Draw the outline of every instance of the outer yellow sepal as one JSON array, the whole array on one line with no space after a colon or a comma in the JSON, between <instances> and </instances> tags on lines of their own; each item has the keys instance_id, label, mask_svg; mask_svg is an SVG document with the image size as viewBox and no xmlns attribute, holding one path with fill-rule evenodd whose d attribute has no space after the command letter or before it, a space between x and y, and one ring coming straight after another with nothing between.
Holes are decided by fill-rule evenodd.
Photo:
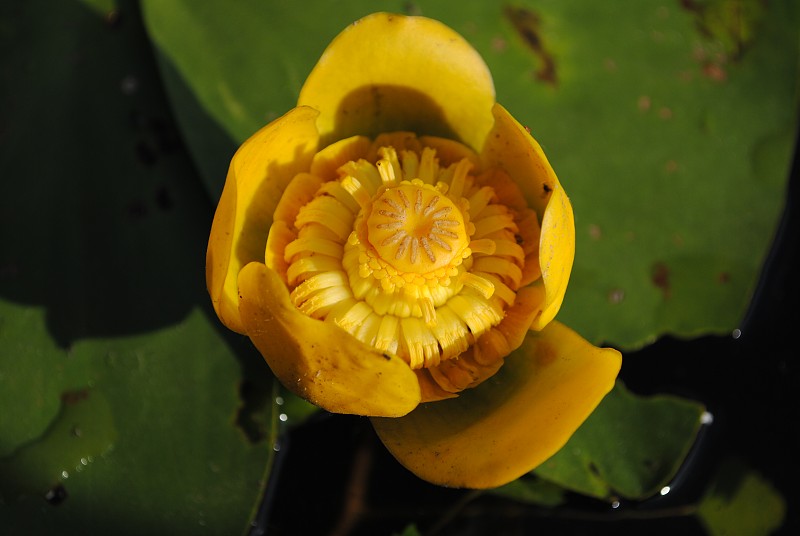
<instances>
[{"instance_id":1,"label":"outer yellow sepal","mask_svg":"<svg viewBox=\"0 0 800 536\"><path fill-rule=\"evenodd\" d=\"M319 142L315 122L318 112L306 107L298 107L258 131L241 146L232 159L221 198L214 217L207 251L206 268L206 282L215 309L222 322L229 328L240 333L244 331L238 308L237 278L240 270L249 262L258 261L263 262L266 242L276 205L284 189L295 174L308 169Z\"/></svg>"},{"instance_id":2,"label":"outer yellow sepal","mask_svg":"<svg viewBox=\"0 0 800 536\"><path fill-rule=\"evenodd\" d=\"M560 184L556 181L541 224L539 259L545 291L545 301L542 312L532 323L531 328L535 330L541 330L555 317L562 304L568 284L574 259L575 245L575 235L573 211L570 202Z\"/></svg>"},{"instance_id":3,"label":"outer yellow sepal","mask_svg":"<svg viewBox=\"0 0 800 536\"><path fill-rule=\"evenodd\" d=\"M574 259L575 241L574 219L571 204L540 146L525 128L520 125L501 105L496 104L493 109L495 123L484 144L481 157L486 167L498 167L506 171L519 187L529 206L542 216L539 258L546 295L542 314L533 321L532 329L540 330L555 317L563 301Z\"/></svg>"},{"instance_id":4,"label":"outer yellow sepal","mask_svg":"<svg viewBox=\"0 0 800 536\"><path fill-rule=\"evenodd\" d=\"M359 133L373 137L383 132L408 131L459 139L476 149L480 148L493 122L491 111L495 96L491 73L479 54L464 38L440 22L422 17L409 17L395 14L375 13L359 20L339 34L328 47L308 77L301 91L298 103L321 111L318 124L324 144Z\"/></svg>"},{"instance_id":5,"label":"outer yellow sepal","mask_svg":"<svg viewBox=\"0 0 800 536\"><path fill-rule=\"evenodd\" d=\"M283 385L308 401L331 412L374 416L397 417L407 414L419 404L421 397L419 384L416 375L401 358L383 354L374 348L361 342L334 324L313 319L300 312L291 302L285 285L279 276L263 264L255 262L247 265L239 274L240 312L246 333L264 357L273 372Z\"/></svg>"},{"instance_id":6,"label":"outer yellow sepal","mask_svg":"<svg viewBox=\"0 0 800 536\"><path fill-rule=\"evenodd\" d=\"M557 322L552 322L540 332L530 332L520 348L509 356L500 371L478 387L464 391L458 398L423 404L407 416L395 419L372 418L374 427L383 442L400 463L423 479L436 484L454 487L487 488L499 486L517 478L533 469L558 451L612 388L621 365L621 355L616 350L596 348L570 329Z\"/></svg>"}]
</instances>

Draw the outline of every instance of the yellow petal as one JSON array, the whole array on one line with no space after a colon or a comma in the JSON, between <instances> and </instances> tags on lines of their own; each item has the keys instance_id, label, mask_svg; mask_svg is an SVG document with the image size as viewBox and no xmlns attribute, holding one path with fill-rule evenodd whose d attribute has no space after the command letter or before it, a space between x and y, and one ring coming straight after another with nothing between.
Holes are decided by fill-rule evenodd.
<instances>
[{"instance_id":1,"label":"yellow petal","mask_svg":"<svg viewBox=\"0 0 800 536\"><path fill-rule=\"evenodd\" d=\"M557 180L542 220L539 251L539 263L546 295L543 311L532 323L531 329L540 330L545 326L555 317L563 302L573 263L575 247L575 235L573 211L570 202Z\"/></svg>"},{"instance_id":2,"label":"yellow petal","mask_svg":"<svg viewBox=\"0 0 800 536\"><path fill-rule=\"evenodd\" d=\"M298 107L261 129L245 142L233 157L221 198L214 217L207 251L206 266L206 282L216 313L227 327L240 333L244 332L238 309L237 277L240 270L251 261L263 261L266 242L274 211L282 192L295 174L308 169L319 140L315 125L316 111L306 107Z\"/></svg>"},{"instance_id":3,"label":"yellow petal","mask_svg":"<svg viewBox=\"0 0 800 536\"><path fill-rule=\"evenodd\" d=\"M372 418L373 425L384 444L401 463L421 478L436 484L455 487L482 488L496 487L515 479L533 469L558 451L612 388L621 364L621 356L616 350L596 348L559 322L553 322L540 332L530 332L520 348L508 357L502 369L494 376L476 388L463 391L458 398L423 404L407 416L395 419Z\"/></svg>"},{"instance_id":4,"label":"yellow petal","mask_svg":"<svg viewBox=\"0 0 800 536\"><path fill-rule=\"evenodd\" d=\"M538 143L502 106L496 104L493 110L495 124L488 136L481 155L484 165L488 167L498 167L506 171L520 188L529 206L535 210L542 219L541 226L539 261L546 293L545 303L542 314L533 322L532 329L540 330L554 318L563 301L574 259L575 239L574 219L571 205L552 168Z\"/></svg>"},{"instance_id":5,"label":"yellow petal","mask_svg":"<svg viewBox=\"0 0 800 536\"><path fill-rule=\"evenodd\" d=\"M324 144L355 134L374 136L380 133L401 130L459 139L476 149L480 148L493 122L491 111L495 96L490 72L480 56L461 36L440 22L425 18L383 13L376 13L359 20L340 33L326 50L304 84L298 102L321 111L318 124Z\"/></svg>"},{"instance_id":6,"label":"yellow petal","mask_svg":"<svg viewBox=\"0 0 800 536\"><path fill-rule=\"evenodd\" d=\"M288 291L278 275L261 263L254 262L247 265L239 274L240 308L241 318L247 334L266 360L273 372L285 387L312 403L331 412L375 416L395 417L405 415L417 406L421 398L419 383L415 374L401 358L384 354L361 342L334 324L313 319L300 312L291 302Z\"/></svg>"}]
</instances>

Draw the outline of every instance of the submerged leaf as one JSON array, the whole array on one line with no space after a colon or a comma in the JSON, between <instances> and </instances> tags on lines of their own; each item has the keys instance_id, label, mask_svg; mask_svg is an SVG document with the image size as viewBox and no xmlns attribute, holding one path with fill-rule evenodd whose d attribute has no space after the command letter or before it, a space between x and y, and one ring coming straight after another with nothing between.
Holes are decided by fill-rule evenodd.
<instances>
[{"instance_id":1,"label":"submerged leaf","mask_svg":"<svg viewBox=\"0 0 800 536\"><path fill-rule=\"evenodd\" d=\"M754 536L767 536L782 525L786 512L787 505L784 499L769 482L738 460L731 459L724 462L719 469L714 482L701 501L698 508L698 515L711 536L721 536L743 534Z\"/></svg>"},{"instance_id":2,"label":"submerged leaf","mask_svg":"<svg viewBox=\"0 0 800 536\"><path fill-rule=\"evenodd\" d=\"M654 494L674 476L692 445L699 429L704 408L699 404L668 396L642 398L631 393L618 381L616 387L563 448L534 472L538 476L558 484L568 489L600 498L621 497L633 499L644 499Z\"/></svg>"}]
</instances>

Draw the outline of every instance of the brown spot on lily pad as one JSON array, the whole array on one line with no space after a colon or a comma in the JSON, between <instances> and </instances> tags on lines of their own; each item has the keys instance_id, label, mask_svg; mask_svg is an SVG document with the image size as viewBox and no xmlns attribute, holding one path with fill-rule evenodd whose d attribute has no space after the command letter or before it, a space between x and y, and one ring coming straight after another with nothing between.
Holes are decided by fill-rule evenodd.
<instances>
[{"instance_id":1,"label":"brown spot on lily pad","mask_svg":"<svg viewBox=\"0 0 800 536\"><path fill-rule=\"evenodd\" d=\"M712 62L708 62L703 66L702 71L705 77L718 82L724 82L727 78L727 72L722 64Z\"/></svg>"},{"instance_id":2,"label":"brown spot on lily pad","mask_svg":"<svg viewBox=\"0 0 800 536\"><path fill-rule=\"evenodd\" d=\"M763 0L680 0L680 6L694 16L695 27L698 32L710 46L721 47L725 55L735 61L739 61L755 40L761 25L767 2Z\"/></svg>"},{"instance_id":3,"label":"brown spot on lily pad","mask_svg":"<svg viewBox=\"0 0 800 536\"><path fill-rule=\"evenodd\" d=\"M82 390L70 391L66 391L62 393L60 397L62 402L66 405L73 405L78 403L88 398L89 394L89 389L80 389Z\"/></svg>"},{"instance_id":4,"label":"brown spot on lily pad","mask_svg":"<svg viewBox=\"0 0 800 536\"><path fill-rule=\"evenodd\" d=\"M501 37L495 37L491 42L491 47L493 51L497 52L501 52L505 51L507 47L507 43L505 39Z\"/></svg>"},{"instance_id":5,"label":"brown spot on lily pad","mask_svg":"<svg viewBox=\"0 0 800 536\"><path fill-rule=\"evenodd\" d=\"M666 264L662 262L658 262L653 265L651 272L651 282L662 291L665 299L670 297L671 293L670 280L670 271Z\"/></svg>"},{"instance_id":6,"label":"brown spot on lily pad","mask_svg":"<svg viewBox=\"0 0 800 536\"><path fill-rule=\"evenodd\" d=\"M670 160L665 163L664 169L666 173L671 174L677 171L679 167L678 163L674 160Z\"/></svg>"},{"instance_id":7,"label":"brown spot on lily pad","mask_svg":"<svg viewBox=\"0 0 800 536\"><path fill-rule=\"evenodd\" d=\"M519 7L505 6L504 11L505 17L509 20L524 43L533 53L541 64L535 73L536 79L552 86L557 86L557 77L555 59L545 45L541 35L541 18L537 13L531 10Z\"/></svg>"}]
</instances>

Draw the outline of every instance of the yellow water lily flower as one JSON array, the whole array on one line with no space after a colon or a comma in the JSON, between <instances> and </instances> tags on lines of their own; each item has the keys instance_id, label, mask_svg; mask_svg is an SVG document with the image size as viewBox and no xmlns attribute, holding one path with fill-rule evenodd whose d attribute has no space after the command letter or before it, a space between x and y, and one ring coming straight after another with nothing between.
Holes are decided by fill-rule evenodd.
<instances>
[{"instance_id":1,"label":"yellow water lily flower","mask_svg":"<svg viewBox=\"0 0 800 536\"><path fill-rule=\"evenodd\" d=\"M216 312L225 325L251 339L280 381L292 391L327 411L370 416L380 439L400 462L423 479L442 485L479 488L499 486L526 473L559 450L612 387L622 361L617 351L596 348L553 319L562 303L574 257L574 225L571 204L538 144L496 101L491 74L480 56L461 36L439 22L425 18L376 13L355 22L330 44L302 87L297 107L251 136L234 155L212 227L207 256L207 282Z\"/></svg>"}]
</instances>

